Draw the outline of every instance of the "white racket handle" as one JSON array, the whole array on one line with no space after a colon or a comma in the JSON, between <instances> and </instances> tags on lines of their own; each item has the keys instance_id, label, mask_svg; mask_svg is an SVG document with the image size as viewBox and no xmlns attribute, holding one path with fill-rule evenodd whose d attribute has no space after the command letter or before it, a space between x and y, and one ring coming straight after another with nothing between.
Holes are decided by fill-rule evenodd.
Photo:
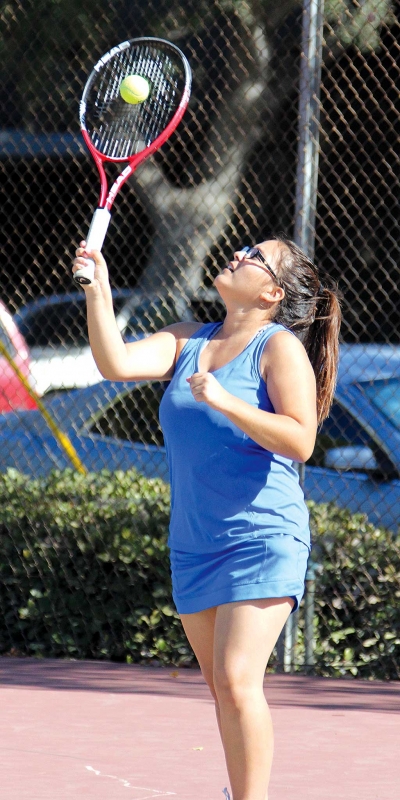
<instances>
[{"instance_id":1,"label":"white racket handle","mask_svg":"<svg viewBox=\"0 0 400 800\"><path fill-rule=\"evenodd\" d=\"M86 247L89 250L93 249L101 251L109 224L111 217L111 212L104 208L98 208L93 215L87 239ZM94 276L95 264L92 259L88 259L89 263L87 267L78 270L73 274L74 281L80 285L89 285L93 282Z\"/></svg>"}]
</instances>

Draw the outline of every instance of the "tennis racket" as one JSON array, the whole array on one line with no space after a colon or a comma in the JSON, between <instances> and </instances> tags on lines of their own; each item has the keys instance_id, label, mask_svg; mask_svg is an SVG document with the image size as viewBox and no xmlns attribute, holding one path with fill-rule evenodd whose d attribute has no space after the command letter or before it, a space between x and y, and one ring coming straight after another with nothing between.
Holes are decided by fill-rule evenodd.
<instances>
[{"instance_id":1,"label":"tennis racket","mask_svg":"<svg viewBox=\"0 0 400 800\"><path fill-rule=\"evenodd\" d=\"M82 136L96 164L100 178L100 193L98 207L94 213L87 238L87 248L101 250L111 217L111 209L119 190L142 162L162 146L177 127L188 105L191 87L191 69L186 58L177 46L165 40L151 37L144 37L126 41L114 47L102 57L94 67L85 86L80 106L80 119ZM120 93L121 82L129 76L139 76L147 81L149 92L145 100L134 104L123 99ZM94 261L89 266L75 271L74 280L79 284L91 284L94 276ZM105 164L128 162L109 190Z\"/></svg>"}]
</instances>

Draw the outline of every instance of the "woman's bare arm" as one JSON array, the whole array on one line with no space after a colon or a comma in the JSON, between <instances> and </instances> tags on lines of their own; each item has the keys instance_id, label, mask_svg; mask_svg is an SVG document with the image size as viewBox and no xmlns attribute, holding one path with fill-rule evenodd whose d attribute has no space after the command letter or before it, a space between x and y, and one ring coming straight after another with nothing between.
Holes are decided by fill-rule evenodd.
<instances>
[{"instance_id":1,"label":"woman's bare arm","mask_svg":"<svg viewBox=\"0 0 400 800\"><path fill-rule=\"evenodd\" d=\"M177 351L199 326L199 323L184 322L171 325L148 337L132 343L124 343L115 318L106 262L98 251L85 251L85 242L81 242L73 267L73 271L87 265L86 256L90 256L95 262L95 274L93 282L85 288L87 307L87 315L89 339L92 352L98 368L104 378L117 381L126 381L151 379L170 380L173 374Z\"/></svg>"}]
</instances>

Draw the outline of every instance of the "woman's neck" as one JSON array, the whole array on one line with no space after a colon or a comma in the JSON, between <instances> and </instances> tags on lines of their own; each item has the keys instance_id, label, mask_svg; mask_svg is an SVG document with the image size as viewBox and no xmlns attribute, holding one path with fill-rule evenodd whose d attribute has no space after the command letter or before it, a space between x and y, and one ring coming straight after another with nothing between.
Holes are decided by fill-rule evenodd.
<instances>
[{"instance_id":1,"label":"woman's neck","mask_svg":"<svg viewBox=\"0 0 400 800\"><path fill-rule=\"evenodd\" d=\"M218 338L235 338L240 339L245 338L249 338L258 332L258 331L273 321L267 317L266 312L260 312L259 308L248 312L244 311L227 311L223 324L218 334Z\"/></svg>"}]
</instances>

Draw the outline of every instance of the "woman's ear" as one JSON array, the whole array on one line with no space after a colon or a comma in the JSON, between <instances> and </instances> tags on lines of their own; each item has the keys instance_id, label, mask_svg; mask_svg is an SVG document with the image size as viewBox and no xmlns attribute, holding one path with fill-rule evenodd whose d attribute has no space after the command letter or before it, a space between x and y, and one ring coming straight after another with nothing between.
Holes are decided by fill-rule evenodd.
<instances>
[{"instance_id":1,"label":"woman's ear","mask_svg":"<svg viewBox=\"0 0 400 800\"><path fill-rule=\"evenodd\" d=\"M260 301L269 304L274 303L281 302L285 296L285 292L283 288L275 285L271 290L263 292L260 296Z\"/></svg>"}]
</instances>

